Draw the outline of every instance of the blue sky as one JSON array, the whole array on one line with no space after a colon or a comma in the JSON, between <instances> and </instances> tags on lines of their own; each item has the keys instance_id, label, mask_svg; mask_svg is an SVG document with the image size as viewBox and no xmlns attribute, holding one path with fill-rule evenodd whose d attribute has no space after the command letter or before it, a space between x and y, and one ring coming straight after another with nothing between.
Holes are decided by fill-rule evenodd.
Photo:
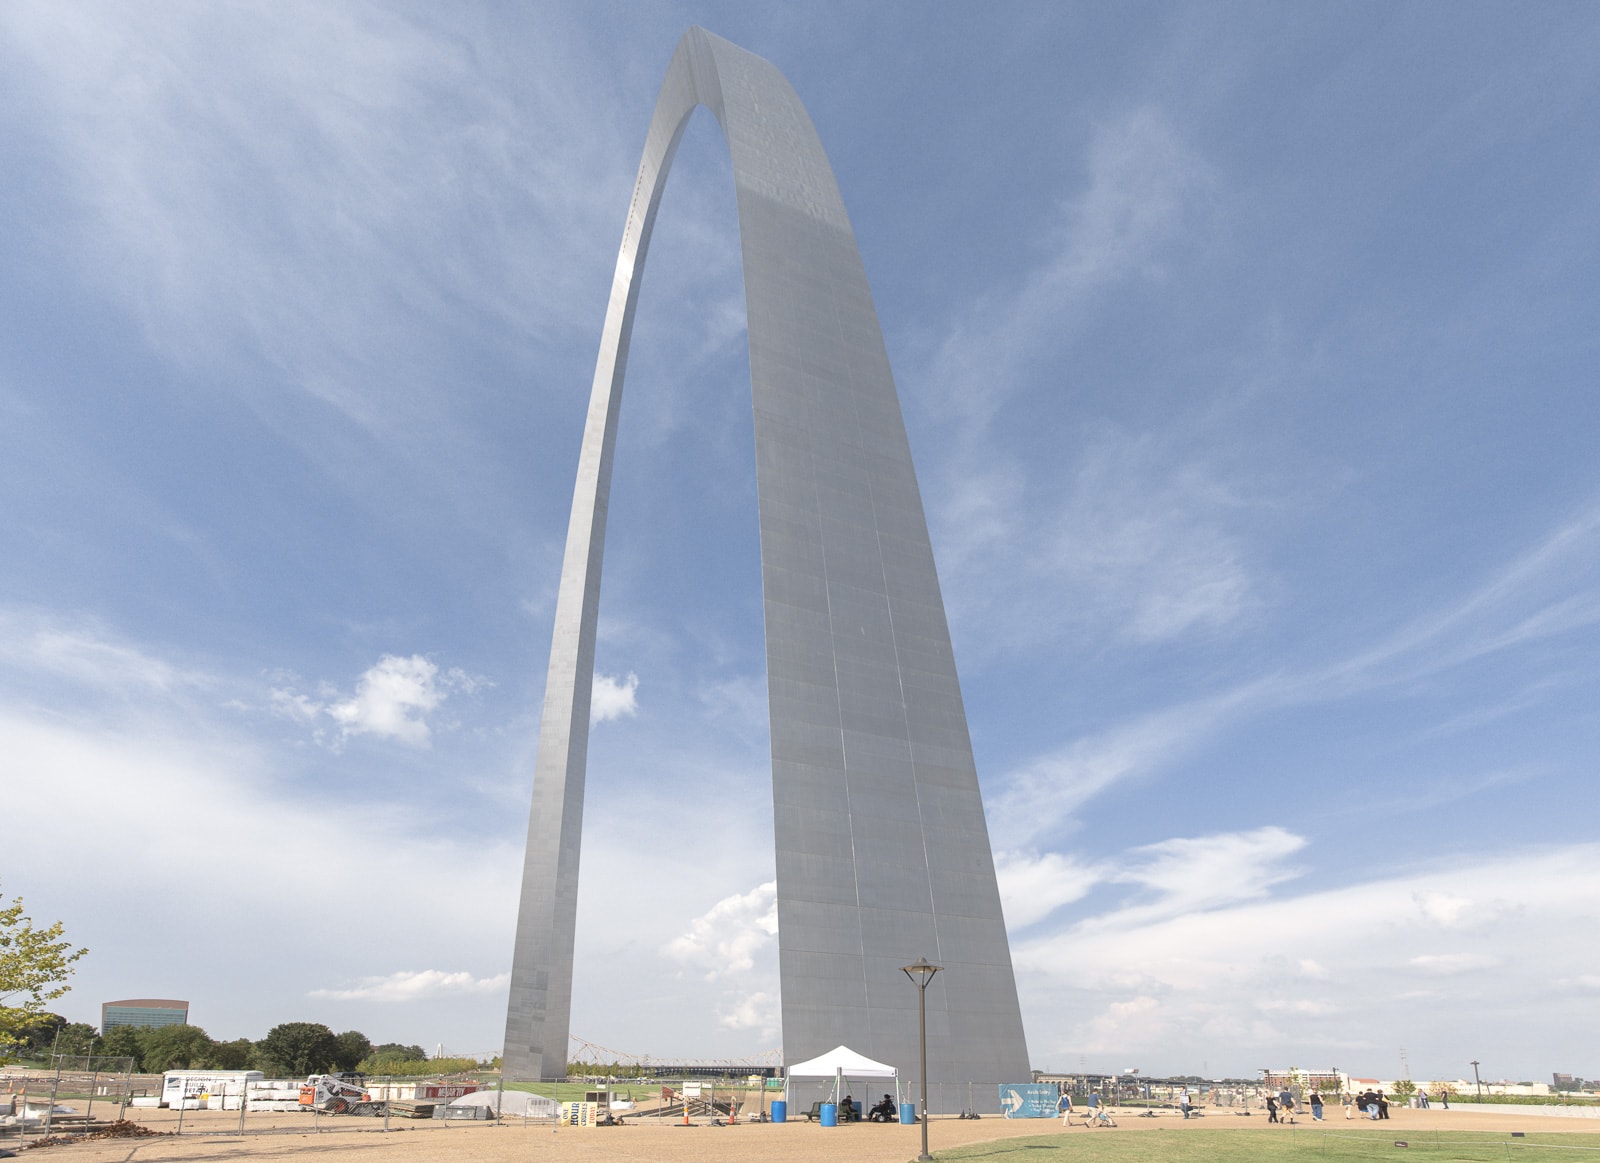
<instances>
[{"instance_id":1,"label":"blue sky","mask_svg":"<svg viewBox=\"0 0 1600 1163\"><path fill-rule=\"evenodd\" d=\"M10 2L0 15L0 745L2 886L91 946L63 1010L90 1022L111 997L183 996L213 1036L261 1036L274 1021L305 1019L470 1053L498 1049L539 703L577 446L620 229L655 92L678 35L696 22L776 62L806 101L835 167L877 299L925 494L996 850L1034 1065L1224 1074L1310 1064L1412 1077L1600 1075L1590 1031L1600 1011L1600 846L1593 774L1600 749L1600 411L1595 390L1600 311L1600 16L1580 5L945 5L114 5ZM769 778L747 361L731 176L714 120L692 121L665 196L636 326L612 503L585 838L573 1032L597 1044L657 1056L745 1056L778 1045Z\"/></svg>"}]
</instances>

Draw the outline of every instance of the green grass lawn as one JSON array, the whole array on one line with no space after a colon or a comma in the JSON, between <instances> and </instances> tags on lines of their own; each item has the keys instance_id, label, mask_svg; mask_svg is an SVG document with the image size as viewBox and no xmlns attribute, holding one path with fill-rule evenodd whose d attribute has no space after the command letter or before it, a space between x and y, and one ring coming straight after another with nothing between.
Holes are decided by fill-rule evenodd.
<instances>
[{"instance_id":1,"label":"green grass lawn","mask_svg":"<svg viewBox=\"0 0 1600 1163\"><path fill-rule=\"evenodd\" d=\"M935 1153L941 1163L982 1160L986 1163L1044 1163L1058 1159L1065 1163L1112 1163L1159 1160L1174 1163L1269 1163L1280 1160L1388 1160L1422 1163L1535 1163L1600 1161L1600 1136L1553 1133L1530 1133L1523 1139L1500 1133L1414 1131L1397 1133L1308 1130L1296 1127L1281 1133L1262 1130L1191 1130L1123 1132L1118 1128L1102 1129L1075 1128L1065 1132L964 1147ZM1396 1146L1397 1140L1409 1143L1405 1148Z\"/></svg>"},{"instance_id":2,"label":"green grass lawn","mask_svg":"<svg viewBox=\"0 0 1600 1163\"><path fill-rule=\"evenodd\" d=\"M530 1092L562 1102L583 1101L586 1093L598 1089L595 1085L578 1082L545 1083L507 1082L506 1089ZM615 1085L612 1092L616 1097L625 1098L631 1092L635 1099L646 1102L659 1097L662 1084L631 1083L624 1081ZM735 1092L739 1094L747 1106L753 1109L761 1090L755 1087L735 1088ZM730 1090L727 1084L718 1084L715 1092L718 1102L726 1101ZM701 1098L709 1100L712 1094L711 1082L702 1083ZM773 1097L782 1098L782 1091L767 1092L768 1103ZM675 1080L665 1084L675 1088L682 1086L681 1082ZM492 1089L496 1083L491 1081L487 1084Z\"/></svg>"}]
</instances>

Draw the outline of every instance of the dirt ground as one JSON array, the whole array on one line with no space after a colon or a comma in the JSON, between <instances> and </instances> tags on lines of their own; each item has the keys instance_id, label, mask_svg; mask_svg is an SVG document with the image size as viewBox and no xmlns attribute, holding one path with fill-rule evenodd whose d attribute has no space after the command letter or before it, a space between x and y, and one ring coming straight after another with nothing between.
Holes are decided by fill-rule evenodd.
<instances>
[{"instance_id":1,"label":"dirt ground","mask_svg":"<svg viewBox=\"0 0 1600 1163\"><path fill-rule=\"evenodd\" d=\"M30 1150L24 1158L42 1163L56 1159L79 1163L134 1163L260 1161L267 1163L316 1157L344 1163L583 1163L602 1160L714 1163L904 1163L920 1153L920 1126L862 1124L829 1128L803 1122L715 1127L702 1120L689 1127L647 1119L631 1120L622 1128L564 1129L509 1120L499 1125L393 1119L386 1134L377 1120L349 1118L320 1119L320 1132L313 1133L308 1115L247 1115L245 1136L236 1135L239 1115L225 1112L187 1112L182 1136L98 1141ZM1044 1134L1097 1136L1246 1128L1265 1134L1290 1134L1291 1129L1268 1125L1262 1112L1247 1119L1219 1109L1208 1117L1185 1120L1173 1113L1143 1119L1132 1112L1117 1112L1118 1126L1112 1129L1062 1128L1056 1120L934 1119L928 1126L931 1151L997 1139ZM1428 1130L1600 1133L1600 1120L1434 1110L1396 1109L1390 1121L1378 1125L1397 1136ZM163 1110L129 1111L154 1131L175 1128L176 1113ZM1346 1121L1336 1114L1326 1125L1329 1130L1371 1130L1374 1124L1361 1120ZM1307 1117L1296 1124L1299 1131L1314 1126Z\"/></svg>"}]
</instances>

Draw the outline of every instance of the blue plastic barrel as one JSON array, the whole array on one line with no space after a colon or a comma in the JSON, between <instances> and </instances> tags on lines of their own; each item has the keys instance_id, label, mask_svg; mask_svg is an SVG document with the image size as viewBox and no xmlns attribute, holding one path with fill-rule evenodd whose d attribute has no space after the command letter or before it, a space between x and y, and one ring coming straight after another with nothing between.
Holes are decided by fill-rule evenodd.
<instances>
[{"instance_id":1,"label":"blue plastic barrel","mask_svg":"<svg viewBox=\"0 0 1600 1163\"><path fill-rule=\"evenodd\" d=\"M824 1127L837 1127L837 1104L829 1102L821 1103L820 1112L820 1125Z\"/></svg>"},{"instance_id":2,"label":"blue plastic barrel","mask_svg":"<svg viewBox=\"0 0 1600 1163\"><path fill-rule=\"evenodd\" d=\"M786 1100L773 1100L771 1107L771 1121L775 1123L782 1123L786 1122L787 1114L787 1105Z\"/></svg>"},{"instance_id":3,"label":"blue plastic barrel","mask_svg":"<svg viewBox=\"0 0 1600 1163\"><path fill-rule=\"evenodd\" d=\"M915 1104L911 1102L902 1102L899 1106L899 1123L902 1125L912 1125L916 1123L916 1113Z\"/></svg>"}]
</instances>

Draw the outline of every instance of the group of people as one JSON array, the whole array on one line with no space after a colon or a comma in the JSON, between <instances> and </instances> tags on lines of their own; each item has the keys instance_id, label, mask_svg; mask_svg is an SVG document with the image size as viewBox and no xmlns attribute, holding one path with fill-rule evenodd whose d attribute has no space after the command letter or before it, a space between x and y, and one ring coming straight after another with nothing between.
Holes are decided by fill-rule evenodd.
<instances>
[{"instance_id":1,"label":"group of people","mask_svg":"<svg viewBox=\"0 0 1600 1163\"><path fill-rule=\"evenodd\" d=\"M1373 1120L1389 1118L1389 1103L1384 1093L1369 1089L1359 1095L1344 1094L1343 1099L1345 1118L1350 1120L1356 1111ZM1290 1123L1297 1108L1293 1094L1286 1088L1275 1095L1269 1094L1266 1099L1269 1123ZM1314 1091L1310 1096L1308 1104L1314 1121L1322 1121L1324 1114L1324 1100L1319 1092Z\"/></svg>"},{"instance_id":2,"label":"group of people","mask_svg":"<svg viewBox=\"0 0 1600 1163\"><path fill-rule=\"evenodd\" d=\"M1373 1120L1389 1119L1389 1101L1383 1092L1370 1088L1358 1095L1344 1094L1342 1100L1346 1120L1355 1117L1355 1111ZM1297 1108L1296 1098L1290 1089L1286 1087L1276 1094L1268 1094L1265 1100L1269 1123L1291 1123ZM1313 1121L1323 1121L1325 1103L1320 1091L1312 1091L1307 1102ZM1057 1109L1065 1125L1073 1113L1071 1097L1063 1090L1058 1100ZM1179 1096L1179 1105L1185 1119L1190 1118L1194 1108L1191 1094L1186 1086ZM1429 1105L1426 1093L1419 1091L1420 1105L1425 1108ZM1441 1090L1439 1098L1448 1110L1448 1091ZM1098 1106L1098 1096L1090 1096L1090 1107Z\"/></svg>"},{"instance_id":3,"label":"group of people","mask_svg":"<svg viewBox=\"0 0 1600 1163\"><path fill-rule=\"evenodd\" d=\"M1266 1101L1269 1123L1290 1123L1296 1110L1296 1101L1292 1092L1286 1087L1276 1095L1268 1094ZM1313 1121L1324 1121L1324 1101L1319 1091L1312 1091L1307 1104L1310 1110Z\"/></svg>"},{"instance_id":4,"label":"group of people","mask_svg":"<svg viewBox=\"0 0 1600 1163\"><path fill-rule=\"evenodd\" d=\"M1091 1091L1086 1098L1087 1108L1083 1115L1085 1125L1114 1127L1116 1123L1110 1117L1097 1094ZM1063 1088L1058 1096L1057 1111L1061 1116L1063 1126L1069 1126L1075 1112L1070 1093Z\"/></svg>"},{"instance_id":5,"label":"group of people","mask_svg":"<svg viewBox=\"0 0 1600 1163\"><path fill-rule=\"evenodd\" d=\"M881 1101L868 1111L866 1117L868 1121L884 1123L898 1121L898 1113L892 1095L885 1093ZM860 1121L862 1116L851 1095L846 1094L838 1104L838 1122Z\"/></svg>"},{"instance_id":6,"label":"group of people","mask_svg":"<svg viewBox=\"0 0 1600 1163\"><path fill-rule=\"evenodd\" d=\"M1389 1119L1389 1104L1384 1094L1370 1088L1354 1099L1355 1106L1371 1120ZM1348 1098L1346 1104L1346 1118L1352 1117Z\"/></svg>"}]
</instances>

